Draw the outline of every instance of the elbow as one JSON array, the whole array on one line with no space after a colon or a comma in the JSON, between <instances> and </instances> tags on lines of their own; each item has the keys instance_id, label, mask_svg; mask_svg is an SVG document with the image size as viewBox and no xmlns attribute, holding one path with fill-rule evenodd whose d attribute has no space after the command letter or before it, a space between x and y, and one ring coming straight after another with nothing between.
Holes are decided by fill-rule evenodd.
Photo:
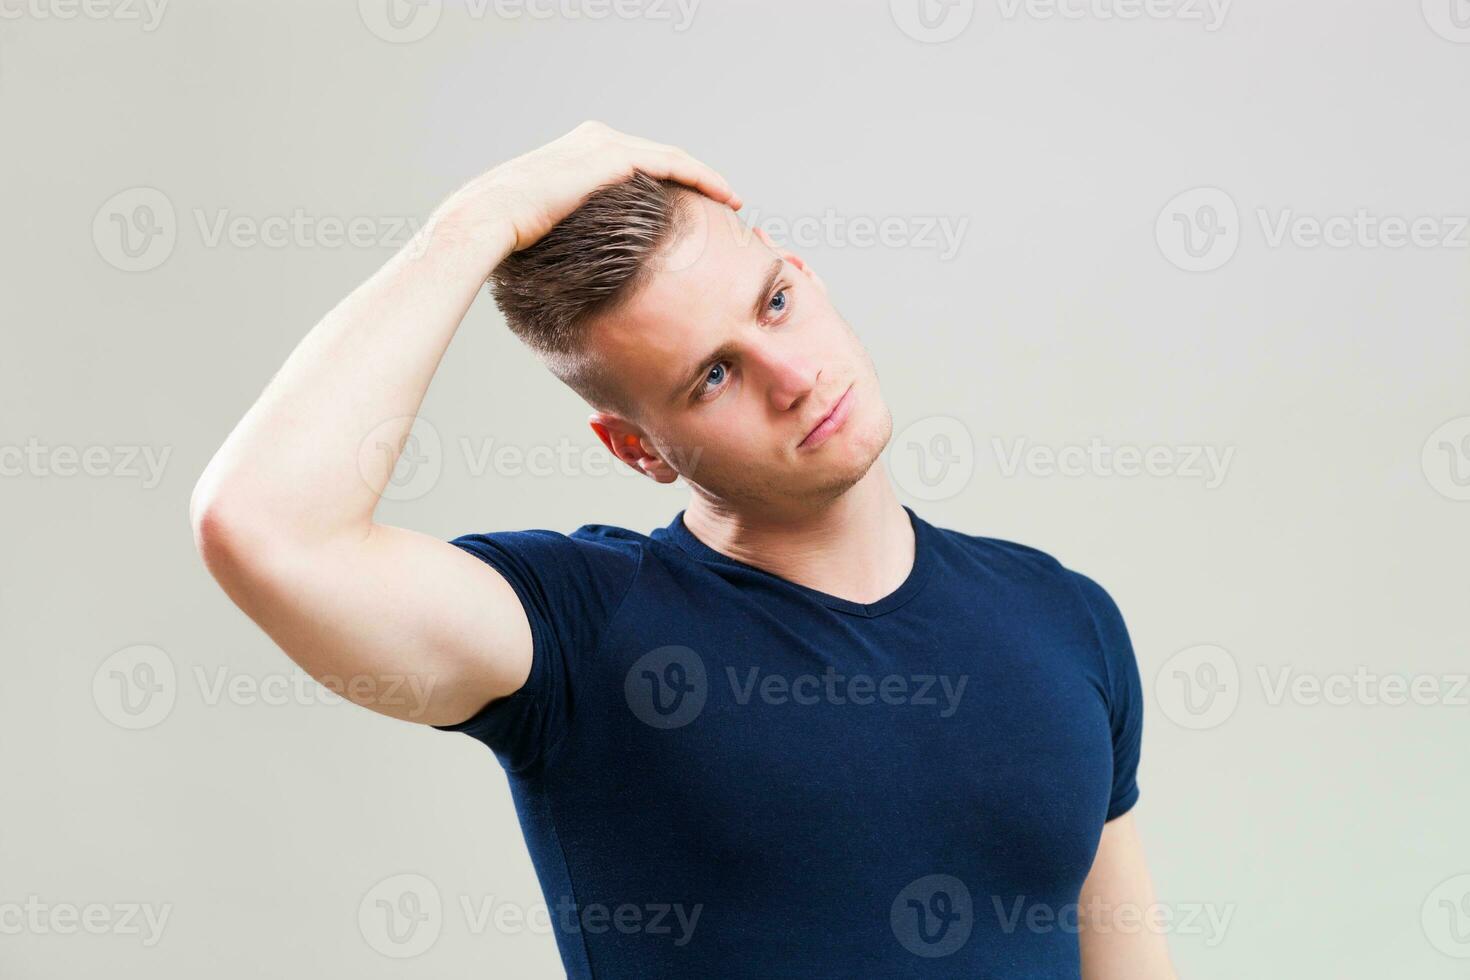
<instances>
[{"instance_id":1,"label":"elbow","mask_svg":"<svg viewBox=\"0 0 1470 980\"><path fill-rule=\"evenodd\" d=\"M249 533L245 529L247 507L238 500L220 492L219 488L210 482L207 473L195 487L189 500L189 519L195 547L212 575L218 578L223 570L238 563L245 541L249 539Z\"/></svg>"}]
</instances>

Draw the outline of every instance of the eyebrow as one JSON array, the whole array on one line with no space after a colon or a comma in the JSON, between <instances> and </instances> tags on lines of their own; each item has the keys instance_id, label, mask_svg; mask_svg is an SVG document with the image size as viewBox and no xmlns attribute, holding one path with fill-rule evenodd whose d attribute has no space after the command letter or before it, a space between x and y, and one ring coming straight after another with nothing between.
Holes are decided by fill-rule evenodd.
<instances>
[{"instance_id":1,"label":"eyebrow","mask_svg":"<svg viewBox=\"0 0 1470 980\"><path fill-rule=\"evenodd\" d=\"M697 377L708 364L731 357L734 353L732 346L727 343L699 359L688 371L670 394L669 401L673 402L683 395L694 383ZM756 296L751 312L753 318L759 318L765 301L784 268L784 260L778 257L772 262L765 275L759 292Z\"/></svg>"}]
</instances>

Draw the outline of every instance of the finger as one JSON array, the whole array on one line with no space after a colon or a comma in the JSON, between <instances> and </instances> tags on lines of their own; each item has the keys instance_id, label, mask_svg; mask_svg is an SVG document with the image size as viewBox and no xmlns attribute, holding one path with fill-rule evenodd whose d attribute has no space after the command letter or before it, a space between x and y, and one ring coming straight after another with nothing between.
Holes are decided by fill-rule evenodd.
<instances>
[{"instance_id":1,"label":"finger","mask_svg":"<svg viewBox=\"0 0 1470 980\"><path fill-rule=\"evenodd\" d=\"M673 179L696 189L715 200L724 202L737 211L743 202L724 177L712 168L677 148L670 148L650 153L638 167L654 176Z\"/></svg>"},{"instance_id":2,"label":"finger","mask_svg":"<svg viewBox=\"0 0 1470 980\"><path fill-rule=\"evenodd\" d=\"M738 211L742 200L729 183L715 168L700 162L680 149L672 148L655 155L660 162L669 177L698 190L717 201L722 201Z\"/></svg>"}]
</instances>

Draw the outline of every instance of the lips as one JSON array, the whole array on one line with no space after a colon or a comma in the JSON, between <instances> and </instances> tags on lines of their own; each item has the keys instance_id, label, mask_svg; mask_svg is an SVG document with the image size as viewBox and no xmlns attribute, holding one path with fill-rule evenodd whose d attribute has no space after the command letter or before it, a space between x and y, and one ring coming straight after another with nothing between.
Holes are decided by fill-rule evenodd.
<instances>
[{"instance_id":1,"label":"lips","mask_svg":"<svg viewBox=\"0 0 1470 980\"><path fill-rule=\"evenodd\" d=\"M850 406L852 385L848 387L831 407L813 426L798 446L798 448L813 446L822 442L844 422Z\"/></svg>"}]
</instances>

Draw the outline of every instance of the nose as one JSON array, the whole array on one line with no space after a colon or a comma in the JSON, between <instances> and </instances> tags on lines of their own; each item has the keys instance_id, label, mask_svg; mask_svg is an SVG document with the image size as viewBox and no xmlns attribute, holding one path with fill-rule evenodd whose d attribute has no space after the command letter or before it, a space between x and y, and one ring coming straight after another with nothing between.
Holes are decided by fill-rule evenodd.
<instances>
[{"instance_id":1,"label":"nose","mask_svg":"<svg viewBox=\"0 0 1470 980\"><path fill-rule=\"evenodd\" d=\"M815 389L821 370L814 359L802 352L769 339L756 354L756 362L766 380L768 396L772 406L777 412L788 412Z\"/></svg>"}]
</instances>

